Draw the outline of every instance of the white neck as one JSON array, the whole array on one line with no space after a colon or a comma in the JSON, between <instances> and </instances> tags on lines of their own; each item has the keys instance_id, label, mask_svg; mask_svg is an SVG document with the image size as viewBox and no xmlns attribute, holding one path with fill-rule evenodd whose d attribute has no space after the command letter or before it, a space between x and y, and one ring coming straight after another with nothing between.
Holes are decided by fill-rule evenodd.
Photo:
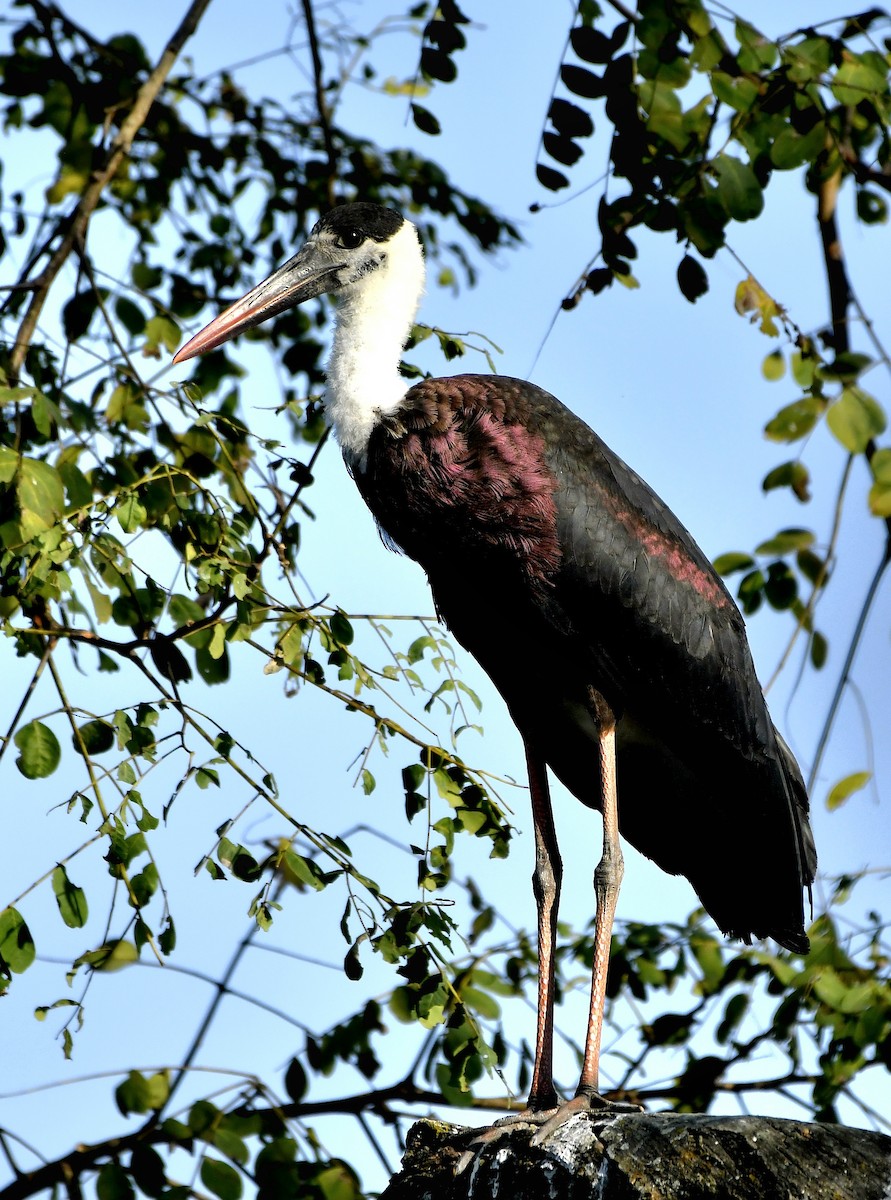
<instances>
[{"instance_id":1,"label":"white neck","mask_svg":"<svg viewBox=\"0 0 891 1200\"><path fill-rule=\"evenodd\" d=\"M327 411L343 453L350 463L361 464L373 429L380 419L398 408L408 387L399 373L401 352L410 332L424 284L423 255L414 225L406 221L383 248L386 257L373 269L346 286L341 293L335 324L332 352L327 367Z\"/></svg>"}]
</instances>

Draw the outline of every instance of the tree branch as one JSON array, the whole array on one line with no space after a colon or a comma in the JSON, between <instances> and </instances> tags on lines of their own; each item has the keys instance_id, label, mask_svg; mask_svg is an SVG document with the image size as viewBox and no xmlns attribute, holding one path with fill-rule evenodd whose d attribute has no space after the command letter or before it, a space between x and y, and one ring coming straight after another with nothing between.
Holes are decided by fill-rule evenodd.
<instances>
[{"instance_id":1,"label":"tree branch","mask_svg":"<svg viewBox=\"0 0 891 1200\"><path fill-rule=\"evenodd\" d=\"M329 108L324 93L323 66L311 0L302 0L302 5L309 43L313 72L316 107L328 165L328 173L326 186L328 206L332 207L336 204L337 157L332 134Z\"/></svg>"},{"instance_id":2,"label":"tree branch","mask_svg":"<svg viewBox=\"0 0 891 1200\"><path fill-rule=\"evenodd\" d=\"M842 167L821 183L818 193L818 219L830 300L833 348L837 356L848 352L850 345L848 311L853 301L853 294L845 265L837 219L837 201L842 178ZM808 791L814 787L837 713L849 679L854 660L865 630L867 620L884 574L891 561L891 517L885 517L885 542L881 558L870 582L860 610L828 711L821 730L808 780ZM865 459L870 464L877 450L875 440L870 438L864 450Z\"/></svg>"},{"instance_id":3,"label":"tree branch","mask_svg":"<svg viewBox=\"0 0 891 1200\"><path fill-rule=\"evenodd\" d=\"M186 40L192 35L211 0L193 0L184 18L164 49L156 66L138 92L129 113L122 123L102 166L96 170L73 212L58 225L66 230L62 240L42 272L24 285L34 291L11 354L9 368L10 382L18 378L50 290L57 276L74 249L84 246L89 222L98 205L104 190L117 171L145 120L151 107L165 82Z\"/></svg>"}]
</instances>

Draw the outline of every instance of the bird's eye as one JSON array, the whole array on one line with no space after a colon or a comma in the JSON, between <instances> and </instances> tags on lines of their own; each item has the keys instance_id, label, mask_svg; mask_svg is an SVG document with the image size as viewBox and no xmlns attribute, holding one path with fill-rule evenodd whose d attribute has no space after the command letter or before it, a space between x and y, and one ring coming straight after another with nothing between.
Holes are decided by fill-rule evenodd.
<instances>
[{"instance_id":1,"label":"bird's eye","mask_svg":"<svg viewBox=\"0 0 891 1200\"><path fill-rule=\"evenodd\" d=\"M357 230L347 230L340 234L337 240L340 247L346 249L354 249L361 245L365 239L363 234Z\"/></svg>"}]
</instances>

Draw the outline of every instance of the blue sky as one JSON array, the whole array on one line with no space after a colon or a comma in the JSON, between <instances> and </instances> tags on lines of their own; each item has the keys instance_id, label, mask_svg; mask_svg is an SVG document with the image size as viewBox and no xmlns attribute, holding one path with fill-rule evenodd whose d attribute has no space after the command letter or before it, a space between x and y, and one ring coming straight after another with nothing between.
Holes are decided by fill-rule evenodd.
<instances>
[{"instance_id":1,"label":"blue sky","mask_svg":"<svg viewBox=\"0 0 891 1200\"><path fill-rule=\"evenodd\" d=\"M759 365L774 345L733 311L733 292L746 270L727 254L708 265L712 290L693 307L678 295L674 273L683 249L665 240L641 236L637 291L617 289L553 320L563 296L597 244L592 212L609 151L605 133L596 135L573 175L573 198L556 200L534 182L537 135L563 48L571 7L545 17L543 5L493 4L470 32L457 87L438 87L426 102L442 122L443 136L432 142L406 124L404 101L348 89L342 123L387 145L411 144L443 162L457 182L518 220L526 244L481 266L478 288L457 295L430 285L419 319L455 332L478 331L502 348L497 370L537 381L575 410L662 495L710 555L753 546L782 527L811 524L825 539L843 457L824 430L807 447L817 499L804 510L786 493L761 494L760 478L788 454L762 437L763 424L796 394L791 379L767 384ZM379 787L369 800L351 785L354 759L368 732L329 702L306 696L284 700L280 676L263 676L251 659L233 689L194 699L237 727L275 772L294 811L339 832L369 819L386 826L388 806L396 805L392 828L402 837L399 771L408 754L372 763ZM73 1065L64 1064L47 1025L34 1023L31 1010L61 993L61 969L41 965L19 981L4 1006L4 1092L81 1072L175 1062L210 994L204 984L140 968L125 993L122 979L98 981ZM333 446L327 447L309 501L326 519L304 525L300 568L312 597L329 596L348 612L431 613L430 599L419 567L386 551ZM891 763L884 737L891 672L886 589L880 597L855 671L859 692L872 715L877 787L860 793L838 814L827 815L822 800L835 779L866 766L867 749L857 702L847 701L813 798L821 868L830 872L891 863L891 836L876 799L888 786ZM213 843L212 829L245 799L236 788L226 794L190 793L159 837L180 911L192 909L195 919L181 922L181 960L218 973L245 918L248 890L191 878L191 867ZM882 547L881 529L864 514L864 471L856 467L836 584L820 609L819 624L831 634L831 658L822 677L807 671L797 688L795 659L769 698L774 717L807 769L853 613ZM826 303L813 205L798 176L772 184L765 219L732 233L736 254L808 331L825 321ZM22 787L8 755L2 787L21 809L20 854L9 864L4 892L14 895L83 831L50 805L58 801L58 784ZM244 4L216 0L187 50L200 73L247 60L281 43L289 22L284 6L266 4L262 21L246 20ZM303 1019L319 1028L350 1010L358 995L327 986L336 976L259 952L245 965L240 982L274 1004L300 994ZM0 1103L0 1124L55 1123L49 1151L108 1131L110 1082ZM303 1038L233 1002L205 1051L204 1060L274 1074ZM599 819L556 789L557 820L567 859L566 917L581 925L593 912L590 877L599 854ZM520 743L495 692L467 656L460 656L466 679L484 698L485 739L461 745L463 755L503 776L525 777ZM299 898L275 926L269 942L337 962L343 954L336 898ZM683 918L694 904L693 890L630 853L619 911L627 919ZM509 794L521 835L507 864L473 863L507 905L512 923L532 927L531 835L526 796L519 788ZM846 212L844 226L850 273L881 337L886 308L887 227L861 229ZM155 58L180 13L141 5L114 9L95 0L78 0L78 19L101 30L133 25ZM285 101L305 85L301 60L281 57L235 71L246 87L271 90ZM837 12L838 4L748 3L745 14L769 34ZM791 630L783 616L759 615L749 627L761 679L771 675ZM263 354L245 348L244 403L262 408L276 404L279 385ZM410 895L412 862L369 836L356 841ZM415 48L412 40L394 34L386 43L387 69L400 79L413 73ZM281 822L254 812L243 839L278 835ZM383 6L342 5L345 15L371 27ZM46 953L71 956L86 948L62 932ZM32 166L9 161L6 176L42 186ZM564 1015L580 1037L583 1001L575 997ZM888 379L877 374L869 386L887 403ZM416 354L433 372L446 373L443 361ZM188 372L172 367L163 378L170 386ZM36 698L35 713L52 707L52 697ZM870 894L878 904L888 889L883 881ZM182 1019L156 1018L169 1004ZM481 357L460 369L486 370Z\"/></svg>"}]
</instances>

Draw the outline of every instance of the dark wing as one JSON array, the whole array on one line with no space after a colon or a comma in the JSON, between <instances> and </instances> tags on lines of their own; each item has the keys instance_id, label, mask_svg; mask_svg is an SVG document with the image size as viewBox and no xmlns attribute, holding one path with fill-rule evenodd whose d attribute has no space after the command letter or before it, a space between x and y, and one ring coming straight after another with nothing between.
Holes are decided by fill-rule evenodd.
<instances>
[{"instance_id":1,"label":"dark wing","mask_svg":"<svg viewBox=\"0 0 891 1200\"><path fill-rule=\"evenodd\" d=\"M556 481L558 535L563 554L558 592L560 605L579 631L590 630L593 652L619 690L620 701L640 719L664 719L666 712L681 709L695 726L707 726L747 756L772 747L773 729L751 658L741 613L713 567L684 526L654 492L579 419L550 397L540 416L548 466Z\"/></svg>"},{"instance_id":2,"label":"dark wing","mask_svg":"<svg viewBox=\"0 0 891 1200\"><path fill-rule=\"evenodd\" d=\"M802 934L802 892L814 879L816 861L805 787L794 758L772 724L755 670L740 612L712 566L683 525L652 490L581 421L547 393L539 393L533 421L544 442L546 463L556 482L557 528L563 558L554 597L554 620L571 624L608 696L631 721L640 742L620 765L620 784L635 802L623 825L629 838L658 863L690 878L710 912L725 930L742 935L772 936L794 949L807 947Z\"/></svg>"}]
</instances>

